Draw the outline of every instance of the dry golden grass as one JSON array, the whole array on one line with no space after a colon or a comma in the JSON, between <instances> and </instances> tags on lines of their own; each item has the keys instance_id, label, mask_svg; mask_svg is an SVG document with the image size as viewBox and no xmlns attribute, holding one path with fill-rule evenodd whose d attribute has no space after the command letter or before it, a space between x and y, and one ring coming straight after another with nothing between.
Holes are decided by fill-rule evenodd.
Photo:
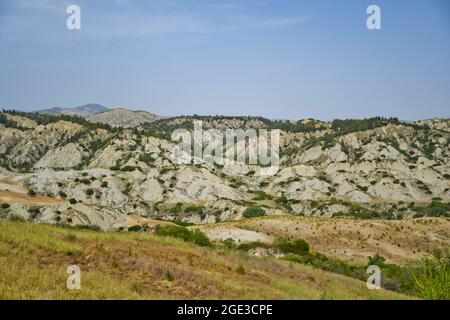
<instances>
[{"instance_id":1,"label":"dry golden grass","mask_svg":"<svg viewBox=\"0 0 450 320\"><path fill-rule=\"evenodd\" d=\"M272 259L252 257L239 253L217 249L202 248L170 238L163 238L152 234L122 233L107 233L60 228L52 226L0 220L0 299L7 299L321 299L403 299L408 297L383 290L368 290L364 282L314 269L310 267ZM67 267L74 264L81 268L81 290L66 290ZM169 282L165 276L168 271L175 278ZM244 272L236 272L236 267L243 265Z\"/></svg>"},{"instance_id":2,"label":"dry golden grass","mask_svg":"<svg viewBox=\"0 0 450 320\"><path fill-rule=\"evenodd\" d=\"M226 222L218 224L195 227L201 230L220 228L239 228L259 232L272 237L282 236L293 239L302 238L310 244L313 250L329 256L357 263L367 263L367 257L378 253L384 257L390 262L405 264L418 261L424 257L430 255L434 249L441 249L450 247L450 218L427 218L391 221L387 220L365 220L326 218L302 217L287 215L285 216L272 216L242 220L235 222Z\"/></svg>"}]
</instances>

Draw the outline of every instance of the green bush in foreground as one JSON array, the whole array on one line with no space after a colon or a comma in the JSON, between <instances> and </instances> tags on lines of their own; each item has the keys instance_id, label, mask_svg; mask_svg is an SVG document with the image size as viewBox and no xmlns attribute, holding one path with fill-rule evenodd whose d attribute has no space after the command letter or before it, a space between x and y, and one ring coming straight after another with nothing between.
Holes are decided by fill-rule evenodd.
<instances>
[{"instance_id":1,"label":"green bush in foreground","mask_svg":"<svg viewBox=\"0 0 450 320\"><path fill-rule=\"evenodd\" d=\"M440 251L436 251L432 259L424 259L412 275L414 288L417 293L426 299L435 300L446 300L450 299L450 256L447 251L444 255Z\"/></svg>"},{"instance_id":2,"label":"green bush in foreground","mask_svg":"<svg viewBox=\"0 0 450 320\"><path fill-rule=\"evenodd\" d=\"M382 287L385 289L404 293L417 295L423 298L433 300L446 300L450 299L450 256L448 252L444 255L438 250L432 259L424 259L417 267L413 266L402 266L394 264L389 264L385 262L385 258L377 254L368 258L368 265L376 265L380 266L382 274ZM316 268L335 273L341 274L364 281L367 279L366 270L368 266L358 265L352 265L344 261L326 256L316 252L310 252L302 255L291 253L287 254L284 259L292 262L310 265Z\"/></svg>"},{"instance_id":3,"label":"green bush in foreground","mask_svg":"<svg viewBox=\"0 0 450 320\"><path fill-rule=\"evenodd\" d=\"M193 232L186 228L181 226L160 226L158 225L155 229L155 234L162 236L168 236L178 238L183 240L187 242L191 242L196 244L200 246L211 247L212 245L208 238L204 234L198 230L193 231Z\"/></svg>"}]
</instances>

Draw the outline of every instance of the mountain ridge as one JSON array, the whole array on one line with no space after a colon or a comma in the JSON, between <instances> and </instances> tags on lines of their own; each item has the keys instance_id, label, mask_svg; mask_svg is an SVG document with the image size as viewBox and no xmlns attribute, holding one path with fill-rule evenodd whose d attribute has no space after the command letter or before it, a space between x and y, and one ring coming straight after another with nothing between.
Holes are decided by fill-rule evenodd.
<instances>
[{"instance_id":1,"label":"mountain ridge","mask_svg":"<svg viewBox=\"0 0 450 320\"><path fill-rule=\"evenodd\" d=\"M152 122L161 119L161 117L142 110L132 110L124 108L116 108L97 114L88 116L86 119L91 122L96 123L101 123L110 125L114 127L132 128L137 127L145 123Z\"/></svg>"},{"instance_id":2,"label":"mountain ridge","mask_svg":"<svg viewBox=\"0 0 450 320\"><path fill-rule=\"evenodd\" d=\"M428 120L406 125L394 119L379 118L349 121L335 121L326 125L313 122L290 124L265 122L257 119L217 117L203 118L204 127L281 128L280 149L280 168L275 176L263 178L256 175L258 166L177 165L170 160L175 142L169 140L171 131L179 127L192 128L192 122L200 117L166 118L143 124L138 131L123 127L109 128L73 118L44 117L22 114L0 113L0 165L5 176L21 176L16 185L36 193L62 199L62 195L95 206L110 208L113 216L121 217L116 208L145 215L167 219L179 219L192 223L206 223L241 219L247 206L264 204L266 214L286 213L330 217L391 218L448 215L446 202L450 197L450 166L449 162L450 120ZM189 211L178 217L173 213L186 211L189 203L195 205L201 204L201 212ZM92 177L92 186L76 182L84 180L83 175ZM104 220L101 226L107 229L112 227L114 220ZM114 191L101 190L103 181ZM97 193L98 197L86 194L88 188ZM176 203L185 203L186 207L175 207Z\"/></svg>"},{"instance_id":3,"label":"mountain ridge","mask_svg":"<svg viewBox=\"0 0 450 320\"><path fill-rule=\"evenodd\" d=\"M84 105L76 107L69 107L65 108L61 107L56 107L34 111L39 114L51 114L55 115L59 114L76 116L80 116L84 117L104 112L111 110L103 105L93 103L89 103Z\"/></svg>"}]
</instances>

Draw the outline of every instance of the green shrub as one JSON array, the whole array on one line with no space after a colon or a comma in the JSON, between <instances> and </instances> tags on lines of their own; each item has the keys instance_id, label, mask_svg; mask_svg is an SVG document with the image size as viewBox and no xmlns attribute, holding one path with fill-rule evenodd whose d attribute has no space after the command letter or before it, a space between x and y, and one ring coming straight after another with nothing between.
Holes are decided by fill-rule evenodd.
<instances>
[{"instance_id":1,"label":"green shrub","mask_svg":"<svg viewBox=\"0 0 450 320\"><path fill-rule=\"evenodd\" d=\"M381 256L377 253L374 256L370 257L368 257L368 266L372 265L376 265L380 267L380 268L384 266L385 260L385 258Z\"/></svg>"},{"instance_id":2,"label":"green shrub","mask_svg":"<svg viewBox=\"0 0 450 320\"><path fill-rule=\"evenodd\" d=\"M3 209L7 209L11 206L10 205L6 203L2 203L4 204L1 204L1 208Z\"/></svg>"},{"instance_id":3,"label":"green shrub","mask_svg":"<svg viewBox=\"0 0 450 320\"><path fill-rule=\"evenodd\" d=\"M67 223L63 222L60 222L61 220L62 219L58 216L59 219L55 219L59 222L56 224L59 227L67 229L78 230L86 230L97 231L101 231L101 228L97 225L71 225ZM71 217L70 219L69 217L68 220L72 221Z\"/></svg>"},{"instance_id":4,"label":"green shrub","mask_svg":"<svg viewBox=\"0 0 450 320\"><path fill-rule=\"evenodd\" d=\"M426 206L419 206L412 208L413 210L417 212L416 216L420 217L424 216L437 217L448 217L450 212L450 204L441 202L442 201L437 200L433 200L431 203Z\"/></svg>"},{"instance_id":5,"label":"green shrub","mask_svg":"<svg viewBox=\"0 0 450 320\"><path fill-rule=\"evenodd\" d=\"M162 168L160 172L161 175L165 174L171 171L172 169L168 167L164 167L166 168Z\"/></svg>"},{"instance_id":6,"label":"green shrub","mask_svg":"<svg viewBox=\"0 0 450 320\"><path fill-rule=\"evenodd\" d=\"M287 239L283 237L279 237L274 240L273 246L277 248L283 252L284 253L290 253L299 255L303 255L308 253L310 248L309 249L309 245L306 241L302 239L298 239L290 241Z\"/></svg>"},{"instance_id":7,"label":"green shrub","mask_svg":"<svg viewBox=\"0 0 450 320\"><path fill-rule=\"evenodd\" d=\"M332 121L332 130L342 133L347 133L372 129L386 125L390 123L398 124L399 120L395 118L372 117L367 119L346 119L344 120L336 119Z\"/></svg>"},{"instance_id":8,"label":"green shrub","mask_svg":"<svg viewBox=\"0 0 450 320\"><path fill-rule=\"evenodd\" d=\"M251 218L255 217L264 216L266 213L263 209L257 206L252 206L250 207L249 207L244 211L243 216L246 218Z\"/></svg>"},{"instance_id":9,"label":"green shrub","mask_svg":"<svg viewBox=\"0 0 450 320\"><path fill-rule=\"evenodd\" d=\"M272 196L268 194L263 191L259 190L255 191L255 193L256 196L252 199L256 201L263 200L271 200L273 198Z\"/></svg>"},{"instance_id":10,"label":"green shrub","mask_svg":"<svg viewBox=\"0 0 450 320\"><path fill-rule=\"evenodd\" d=\"M362 191L365 192L369 191L368 190L368 187L367 186L363 186L357 185L357 188Z\"/></svg>"},{"instance_id":11,"label":"green shrub","mask_svg":"<svg viewBox=\"0 0 450 320\"><path fill-rule=\"evenodd\" d=\"M187 242L191 242L196 244L200 246L211 247L212 245L208 238L203 233L198 230L193 231L193 232L186 228L181 226L162 226L158 225L155 229L155 234L162 236L168 236L178 238L183 240Z\"/></svg>"},{"instance_id":12,"label":"green shrub","mask_svg":"<svg viewBox=\"0 0 450 320\"><path fill-rule=\"evenodd\" d=\"M236 268L235 272L236 270L236 274L237 273L242 275L245 274L245 269L243 265L242 264L238 264L240 265Z\"/></svg>"},{"instance_id":13,"label":"green shrub","mask_svg":"<svg viewBox=\"0 0 450 320\"><path fill-rule=\"evenodd\" d=\"M306 256L301 256L294 254L288 254L284 256L283 259L293 262L297 263L306 264L310 263L311 259L310 257Z\"/></svg>"},{"instance_id":14,"label":"green shrub","mask_svg":"<svg viewBox=\"0 0 450 320\"><path fill-rule=\"evenodd\" d=\"M26 220L23 217L16 214L12 214L11 215L10 214L8 218L10 221L23 222Z\"/></svg>"},{"instance_id":15,"label":"green shrub","mask_svg":"<svg viewBox=\"0 0 450 320\"><path fill-rule=\"evenodd\" d=\"M171 222L180 226L186 227L189 226L196 225L193 223L187 222L176 219L176 220L171 221Z\"/></svg>"},{"instance_id":16,"label":"green shrub","mask_svg":"<svg viewBox=\"0 0 450 320\"><path fill-rule=\"evenodd\" d=\"M260 181L259 187L262 188L263 188L269 185L270 184L266 181L262 181L261 183Z\"/></svg>"},{"instance_id":17,"label":"green shrub","mask_svg":"<svg viewBox=\"0 0 450 320\"><path fill-rule=\"evenodd\" d=\"M228 238L222 242L225 248L234 250L234 249L238 248L237 247L234 240L232 238Z\"/></svg>"},{"instance_id":18,"label":"green shrub","mask_svg":"<svg viewBox=\"0 0 450 320\"><path fill-rule=\"evenodd\" d=\"M403 266L385 263L385 259L376 253L373 257L369 257L368 265L379 265L383 276L382 281L382 285L384 289L411 294L418 294L424 297L430 296L430 298L443 297L446 293L448 298L448 289L444 290L445 286L442 284L447 282L450 275L448 255L446 260L440 259L440 267L431 268L428 266L415 269L411 266ZM297 263L306 264L322 270L344 275L364 281L368 278L366 272L368 266L358 265L352 265L344 261L326 256L316 252L310 252L302 255L291 253L286 254L282 259ZM418 280L415 286L413 282L413 273ZM440 270L436 273L429 270ZM443 276L446 272L447 277ZM448 265L444 266L445 262Z\"/></svg>"},{"instance_id":19,"label":"green shrub","mask_svg":"<svg viewBox=\"0 0 450 320\"><path fill-rule=\"evenodd\" d=\"M203 207L201 206L197 206L193 205L195 206L190 206L185 209L184 212L189 213L195 213L202 214L203 212Z\"/></svg>"},{"instance_id":20,"label":"green shrub","mask_svg":"<svg viewBox=\"0 0 450 320\"><path fill-rule=\"evenodd\" d=\"M133 166L126 166L122 168L119 170L126 172L131 172L136 170L137 168Z\"/></svg>"},{"instance_id":21,"label":"green shrub","mask_svg":"<svg viewBox=\"0 0 450 320\"><path fill-rule=\"evenodd\" d=\"M30 219L32 220L36 218L40 213L40 208L38 207L31 207L27 210L30 214Z\"/></svg>"},{"instance_id":22,"label":"green shrub","mask_svg":"<svg viewBox=\"0 0 450 320\"><path fill-rule=\"evenodd\" d=\"M164 279L168 281L173 281L175 278L171 272L170 271L166 271L164 275Z\"/></svg>"},{"instance_id":23,"label":"green shrub","mask_svg":"<svg viewBox=\"0 0 450 320\"><path fill-rule=\"evenodd\" d=\"M182 208L178 206L174 206L176 207L173 207L169 209L169 213L174 213L176 214L181 213Z\"/></svg>"},{"instance_id":24,"label":"green shrub","mask_svg":"<svg viewBox=\"0 0 450 320\"><path fill-rule=\"evenodd\" d=\"M70 199L69 200L70 204L76 204L77 202L77 200L73 198L72 198Z\"/></svg>"},{"instance_id":25,"label":"green shrub","mask_svg":"<svg viewBox=\"0 0 450 320\"><path fill-rule=\"evenodd\" d=\"M86 193L88 196L92 196L94 194L94 190L92 189L88 189L87 188Z\"/></svg>"},{"instance_id":26,"label":"green shrub","mask_svg":"<svg viewBox=\"0 0 450 320\"><path fill-rule=\"evenodd\" d=\"M365 279L365 270L351 266L345 262L337 259L327 257L324 255L317 253L309 253L304 255L300 255L289 253L283 259L294 262L303 264L307 264L319 269L344 275L362 280Z\"/></svg>"},{"instance_id":27,"label":"green shrub","mask_svg":"<svg viewBox=\"0 0 450 320\"><path fill-rule=\"evenodd\" d=\"M91 180L86 178L85 179L81 179L80 182L81 183L86 185L90 185L91 184Z\"/></svg>"},{"instance_id":28,"label":"green shrub","mask_svg":"<svg viewBox=\"0 0 450 320\"><path fill-rule=\"evenodd\" d=\"M75 226L68 226L70 227L77 230L88 230L97 231L101 231L101 228L97 225L77 225Z\"/></svg>"},{"instance_id":29,"label":"green shrub","mask_svg":"<svg viewBox=\"0 0 450 320\"><path fill-rule=\"evenodd\" d=\"M147 153L142 153L144 154L140 154L139 159L141 161L145 163L149 166L155 161L155 158L152 157L151 154Z\"/></svg>"},{"instance_id":30,"label":"green shrub","mask_svg":"<svg viewBox=\"0 0 450 320\"><path fill-rule=\"evenodd\" d=\"M291 211L292 211L292 208L290 204L291 202L294 203L295 203L296 200L293 200L287 199L284 195L280 197L275 199L275 202L285 208L286 210Z\"/></svg>"},{"instance_id":31,"label":"green shrub","mask_svg":"<svg viewBox=\"0 0 450 320\"><path fill-rule=\"evenodd\" d=\"M273 247L269 244L260 242L261 241L252 241L254 242L244 243L240 244L237 248L239 250L245 251L249 251L250 249L259 248L269 248Z\"/></svg>"},{"instance_id":32,"label":"green shrub","mask_svg":"<svg viewBox=\"0 0 450 320\"><path fill-rule=\"evenodd\" d=\"M436 252L432 259L424 259L412 275L414 288L417 293L425 299L436 300L450 300L450 257L447 253L444 257L440 252Z\"/></svg>"},{"instance_id":33,"label":"green shrub","mask_svg":"<svg viewBox=\"0 0 450 320\"><path fill-rule=\"evenodd\" d=\"M132 188L132 187L131 183L127 183L123 192L126 196L127 195L131 192Z\"/></svg>"},{"instance_id":34,"label":"green shrub","mask_svg":"<svg viewBox=\"0 0 450 320\"><path fill-rule=\"evenodd\" d=\"M136 225L129 227L127 230L131 232L144 232L148 230L148 226L146 225Z\"/></svg>"}]
</instances>

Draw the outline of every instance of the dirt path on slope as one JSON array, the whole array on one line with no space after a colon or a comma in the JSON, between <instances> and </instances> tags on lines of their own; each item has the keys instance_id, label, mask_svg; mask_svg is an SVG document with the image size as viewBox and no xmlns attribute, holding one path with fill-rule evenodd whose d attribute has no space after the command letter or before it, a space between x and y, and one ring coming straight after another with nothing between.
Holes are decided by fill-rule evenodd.
<instances>
[{"instance_id":1,"label":"dirt path on slope","mask_svg":"<svg viewBox=\"0 0 450 320\"><path fill-rule=\"evenodd\" d=\"M65 203L67 201L63 200L44 196L31 196L25 193L10 191L0 190L0 202L3 203L12 204L19 203L29 205L60 205Z\"/></svg>"}]
</instances>

